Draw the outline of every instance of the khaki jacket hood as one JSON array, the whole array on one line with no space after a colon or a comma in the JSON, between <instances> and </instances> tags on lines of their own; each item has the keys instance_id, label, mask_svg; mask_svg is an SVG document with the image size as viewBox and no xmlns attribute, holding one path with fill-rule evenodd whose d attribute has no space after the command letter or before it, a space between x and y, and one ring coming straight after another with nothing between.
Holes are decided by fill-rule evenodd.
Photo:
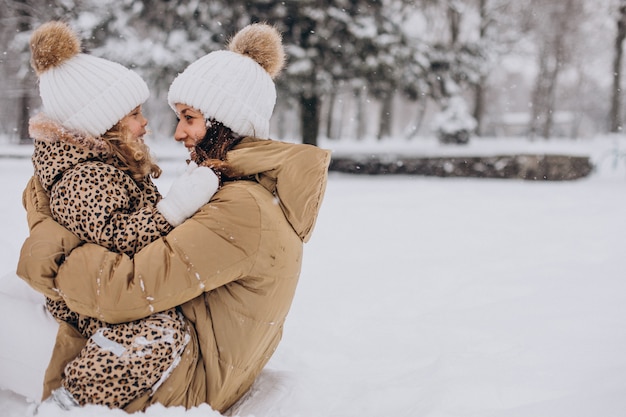
<instances>
[{"instance_id":1,"label":"khaki jacket hood","mask_svg":"<svg viewBox=\"0 0 626 417\"><path fill-rule=\"evenodd\" d=\"M228 153L227 160L238 175L245 176L255 175L258 182L275 195L279 204L288 220L298 235L304 242L308 242L315 224L326 186L325 178L330 161L330 151L321 149L310 145L295 145L287 143L249 138L245 138L235 149Z\"/></svg>"}]
</instances>

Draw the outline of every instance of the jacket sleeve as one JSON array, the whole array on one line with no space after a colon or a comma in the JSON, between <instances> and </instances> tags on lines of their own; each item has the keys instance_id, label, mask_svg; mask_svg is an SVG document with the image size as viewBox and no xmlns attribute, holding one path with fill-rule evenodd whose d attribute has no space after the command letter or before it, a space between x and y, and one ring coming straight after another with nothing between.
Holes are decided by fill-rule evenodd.
<instances>
[{"instance_id":1,"label":"jacket sleeve","mask_svg":"<svg viewBox=\"0 0 626 417\"><path fill-rule=\"evenodd\" d=\"M27 213L27 220L30 231L30 235L22 245L17 267L17 274L34 289L52 299L57 300L61 297L55 287L54 281L58 268L65 258L73 249L81 244L80 239L72 233L54 221L51 216L48 196L36 177L32 177L24 190L22 201Z\"/></svg>"},{"instance_id":2,"label":"jacket sleeve","mask_svg":"<svg viewBox=\"0 0 626 417\"><path fill-rule=\"evenodd\" d=\"M150 244L136 254L134 260L123 254L116 254L94 244L87 244L73 251L58 270L55 283L72 311L101 319L106 322L115 323L139 319L153 313L180 305L195 298L203 293L245 277L254 264L260 241L260 209L254 197L242 185L232 184L223 187L198 213L167 235Z\"/></svg>"}]
</instances>

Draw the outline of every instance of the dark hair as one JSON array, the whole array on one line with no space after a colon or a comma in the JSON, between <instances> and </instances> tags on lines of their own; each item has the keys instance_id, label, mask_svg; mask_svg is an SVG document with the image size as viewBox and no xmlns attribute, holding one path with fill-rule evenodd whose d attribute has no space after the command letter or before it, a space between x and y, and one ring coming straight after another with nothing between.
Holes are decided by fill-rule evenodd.
<instances>
[{"instance_id":1,"label":"dark hair","mask_svg":"<svg viewBox=\"0 0 626 417\"><path fill-rule=\"evenodd\" d=\"M222 123L213 119L208 119L206 122L207 127L205 135L202 140L197 143L194 150L195 155L194 160L198 165L203 165L213 168L221 179L227 179L231 177L228 165L225 161L227 153L243 139L243 136L237 135L229 128Z\"/></svg>"}]
</instances>

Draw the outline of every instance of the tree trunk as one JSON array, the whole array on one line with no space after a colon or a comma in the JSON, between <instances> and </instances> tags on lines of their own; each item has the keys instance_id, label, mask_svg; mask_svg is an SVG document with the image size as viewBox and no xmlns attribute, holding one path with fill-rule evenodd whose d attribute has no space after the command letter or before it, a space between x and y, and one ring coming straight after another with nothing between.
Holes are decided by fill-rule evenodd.
<instances>
[{"instance_id":1,"label":"tree trunk","mask_svg":"<svg viewBox=\"0 0 626 417\"><path fill-rule=\"evenodd\" d=\"M547 105L545 111L544 123L542 133L542 138L549 139L552 135L554 123L554 119L556 96L556 85L558 77L560 65L560 62L557 63L549 74L546 95L546 101Z\"/></svg>"},{"instance_id":2,"label":"tree trunk","mask_svg":"<svg viewBox=\"0 0 626 417\"><path fill-rule=\"evenodd\" d=\"M484 94L484 86L486 82L486 77L481 76L479 82L475 86L474 107L473 116L476 121L476 127L475 132L477 136L482 136L482 121L485 109Z\"/></svg>"},{"instance_id":3,"label":"tree trunk","mask_svg":"<svg viewBox=\"0 0 626 417\"><path fill-rule=\"evenodd\" d=\"M336 139L333 131L334 119L333 119L335 108L336 93L336 89L332 89L334 90L329 94L328 101L329 99L326 126L326 137L329 139Z\"/></svg>"},{"instance_id":4,"label":"tree trunk","mask_svg":"<svg viewBox=\"0 0 626 417\"><path fill-rule=\"evenodd\" d=\"M320 101L318 96L314 95L310 97L303 95L301 95L299 99L300 103L302 134L302 139L303 143L317 146L317 141L319 129L319 123Z\"/></svg>"},{"instance_id":5,"label":"tree trunk","mask_svg":"<svg viewBox=\"0 0 626 417\"><path fill-rule=\"evenodd\" d=\"M424 119L425 114L427 109L427 100L419 100L417 103L417 110L414 121L412 126L406 129L406 139L411 140L417 137Z\"/></svg>"},{"instance_id":6,"label":"tree trunk","mask_svg":"<svg viewBox=\"0 0 626 417\"><path fill-rule=\"evenodd\" d=\"M22 94L20 98L20 108L19 115L18 126L19 144L28 144L32 142L29 132L30 105L29 92L27 88L22 88Z\"/></svg>"},{"instance_id":7,"label":"tree trunk","mask_svg":"<svg viewBox=\"0 0 626 417\"><path fill-rule=\"evenodd\" d=\"M546 80L548 53L544 46L539 53L539 68L532 93L532 99L531 118L529 124L529 133L530 139L535 139L543 124L547 106L546 101L547 93Z\"/></svg>"},{"instance_id":8,"label":"tree trunk","mask_svg":"<svg viewBox=\"0 0 626 417\"><path fill-rule=\"evenodd\" d=\"M365 121L364 96L363 98L364 92L363 88L358 88L355 95L356 97L356 125L357 123L356 130L356 139L360 140L364 139L366 131L365 126Z\"/></svg>"},{"instance_id":9,"label":"tree trunk","mask_svg":"<svg viewBox=\"0 0 626 417\"><path fill-rule=\"evenodd\" d=\"M20 98L17 129L18 127L19 143L22 144L32 143L29 132L30 106L30 96L31 86L35 84L32 79L30 68L22 83L22 94ZM31 16L30 11L31 9L26 1L23 0L16 2L22 6L18 8L18 13L20 20L18 26L20 32L24 32L30 30L31 26Z\"/></svg>"},{"instance_id":10,"label":"tree trunk","mask_svg":"<svg viewBox=\"0 0 626 417\"><path fill-rule=\"evenodd\" d=\"M622 68L623 42L626 37L626 1L622 0L619 9L619 14L617 22L617 33L614 46L613 75L613 84L610 119L610 131L614 133L620 132L622 128L621 101L622 90L621 89L621 74Z\"/></svg>"},{"instance_id":11,"label":"tree trunk","mask_svg":"<svg viewBox=\"0 0 626 417\"><path fill-rule=\"evenodd\" d=\"M447 6L447 15L451 38L449 43L453 46L457 44L460 32L461 22L461 14L454 2L449 2Z\"/></svg>"},{"instance_id":12,"label":"tree trunk","mask_svg":"<svg viewBox=\"0 0 626 417\"><path fill-rule=\"evenodd\" d=\"M549 139L552 135L555 107L556 86L561 64L559 57L555 56L543 56L537 78L533 95L532 119L530 129L532 139L538 134L545 139Z\"/></svg>"},{"instance_id":13,"label":"tree trunk","mask_svg":"<svg viewBox=\"0 0 626 417\"><path fill-rule=\"evenodd\" d=\"M378 140L390 137L391 133L392 117L391 118L393 103L393 95L389 93L390 94L385 94L381 101L380 123L379 125Z\"/></svg>"},{"instance_id":14,"label":"tree trunk","mask_svg":"<svg viewBox=\"0 0 626 417\"><path fill-rule=\"evenodd\" d=\"M485 88L487 80L487 75L481 75L478 80L478 82L475 86L474 91L474 103L473 116L476 121L475 135L482 136L483 124L483 117L485 110L485 102L484 98L485 94ZM479 0L480 25L479 36L481 43L486 36L489 23L486 0Z\"/></svg>"},{"instance_id":15,"label":"tree trunk","mask_svg":"<svg viewBox=\"0 0 626 417\"><path fill-rule=\"evenodd\" d=\"M276 106L276 111L274 112L276 132L276 138L281 140L285 138L286 134L286 122L285 111L282 111L282 105L278 104Z\"/></svg>"},{"instance_id":16,"label":"tree trunk","mask_svg":"<svg viewBox=\"0 0 626 417\"><path fill-rule=\"evenodd\" d=\"M558 22L550 39L546 39L546 44L540 53L540 61L535 90L533 96L533 108L531 124L531 133L533 138L539 132L544 139L549 139L553 131L557 83L560 72L564 62L564 44L567 33L565 28L566 24L566 18Z\"/></svg>"}]
</instances>

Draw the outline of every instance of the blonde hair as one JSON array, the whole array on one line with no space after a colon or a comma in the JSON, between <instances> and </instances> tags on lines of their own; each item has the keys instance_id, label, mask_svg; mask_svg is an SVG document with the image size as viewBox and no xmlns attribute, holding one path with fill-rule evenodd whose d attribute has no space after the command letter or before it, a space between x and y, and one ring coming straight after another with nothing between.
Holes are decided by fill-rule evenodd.
<instances>
[{"instance_id":1,"label":"blonde hair","mask_svg":"<svg viewBox=\"0 0 626 417\"><path fill-rule=\"evenodd\" d=\"M157 178L161 175L162 171L153 158L148 147L145 143L133 140L129 129L119 122L102 135L102 139L108 144L113 155L117 160L120 169L127 173L137 182L141 182L145 177L150 176Z\"/></svg>"}]
</instances>

